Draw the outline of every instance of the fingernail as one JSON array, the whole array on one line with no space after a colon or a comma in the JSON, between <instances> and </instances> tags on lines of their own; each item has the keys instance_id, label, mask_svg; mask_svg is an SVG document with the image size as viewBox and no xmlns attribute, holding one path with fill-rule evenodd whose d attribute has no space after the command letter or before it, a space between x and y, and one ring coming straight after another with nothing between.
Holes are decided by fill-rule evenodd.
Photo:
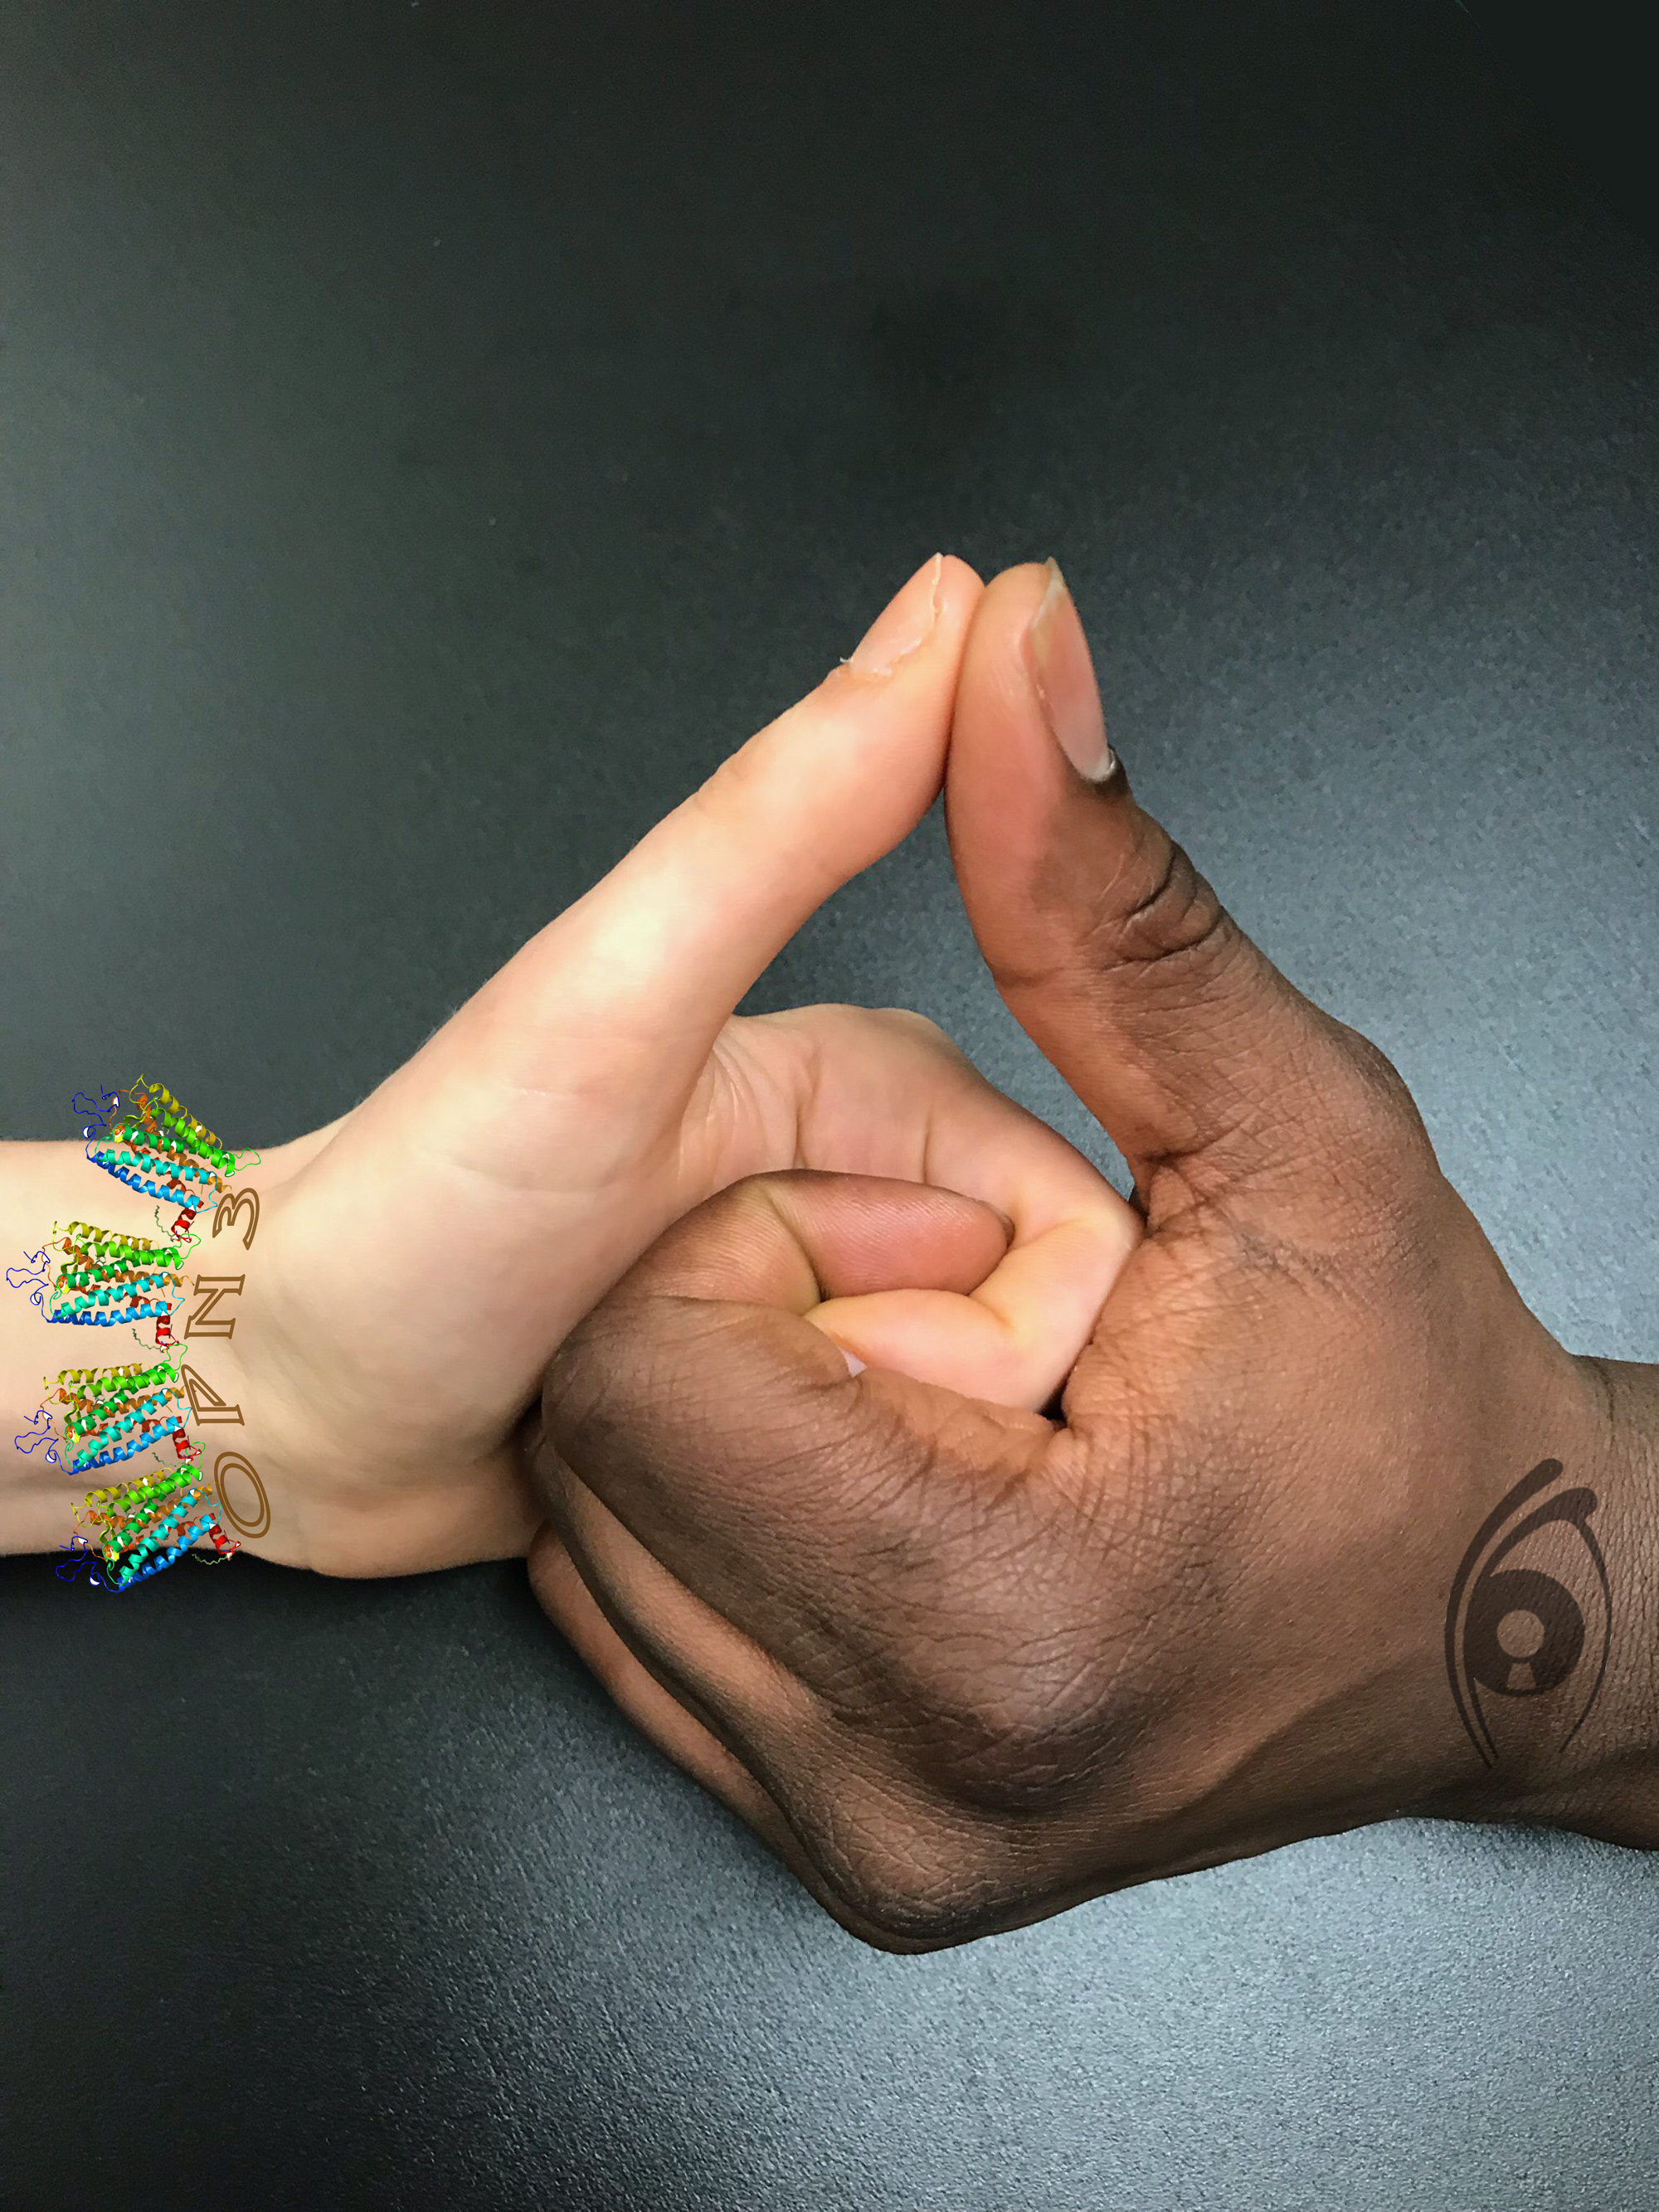
<instances>
[{"instance_id":1,"label":"fingernail","mask_svg":"<svg viewBox=\"0 0 1659 2212\"><path fill-rule=\"evenodd\" d=\"M849 1375L854 1376L866 1370L866 1364L850 1352L842 1347L842 1353Z\"/></svg>"},{"instance_id":2,"label":"fingernail","mask_svg":"<svg viewBox=\"0 0 1659 2212\"><path fill-rule=\"evenodd\" d=\"M932 632L939 612L939 589L943 564L943 554L936 554L914 575L883 611L844 664L861 673L878 676L890 673L899 662L922 645Z\"/></svg>"},{"instance_id":3,"label":"fingernail","mask_svg":"<svg viewBox=\"0 0 1659 2212\"><path fill-rule=\"evenodd\" d=\"M1098 785L1110 776L1118 763L1108 740L1098 687L1087 641L1073 602L1057 563L1049 559L1048 586L1026 632L1025 648L1029 671L1048 726L1062 751L1085 781Z\"/></svg>"}]
</instances>

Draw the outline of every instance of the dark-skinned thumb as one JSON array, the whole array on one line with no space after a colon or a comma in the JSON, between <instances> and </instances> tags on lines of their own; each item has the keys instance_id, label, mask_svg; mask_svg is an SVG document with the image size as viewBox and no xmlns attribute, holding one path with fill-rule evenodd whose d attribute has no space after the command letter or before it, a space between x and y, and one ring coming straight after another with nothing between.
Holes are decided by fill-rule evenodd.
<instances>
[{"instance_id":1,"label":"dark-skinned thumb","mask_svg":"<svg viewBox=\"0 0 1659 2212\"><path fill-rule=\"evenodd\" d=\"M1238 927L1184 852L1136 799L1109 743L1087 642L1060 572L1052 564L1008 570L988 587L970 629L957 702L946 783L947 820L961 892L981 952L1009 1008L1122 1150L1144 1196L1171 1170L1188 1190L1220 1188L1253 1176L1289 1176L1375 1112L1411 1111L1401 1085L1381 1054L1301 995Z\"/></svg>"}]
</instances>

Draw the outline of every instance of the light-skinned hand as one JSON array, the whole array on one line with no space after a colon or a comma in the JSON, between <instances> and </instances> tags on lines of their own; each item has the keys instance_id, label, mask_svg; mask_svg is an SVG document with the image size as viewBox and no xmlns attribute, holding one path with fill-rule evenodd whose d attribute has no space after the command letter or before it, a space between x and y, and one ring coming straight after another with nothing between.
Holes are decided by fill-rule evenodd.
<instances>
[{"instance_id":1,"label":"light-skinned hand","mask_svg":"<svg viewBox=\"0 0 1659 2212\"><path fill-rule=\"evenodd\" d=\"M827 1318L862 1356L1035 1407L1058 1388L1139 1228L1133 1213L1080 1155L986 1084L933 1025L912 1015L835 1006L744 1019L732 1010L780 948L834 890L904 838L939 793L963 644L982 586L964 563L939 556L910 580L844 665L739 750L593 889L537 936L404 1066L336 1124L270 1154L251 1177L260 1206L251 1248L245 1213L191 1256L201 1272L244 1273L233 1336L191 1353L214 1389L244 1409L243 1428L202 1431L211 1449L232 1443L256 1466L271 1509L270 1529L249 1550L338 1574L398 1573L525 1550L540 1515L512 1441L548 1358L567 1331L672 1221L726 1184L763 1170L820 1166L927 1183L973 1200L977 1242L947 1284L847 1303ZM11 1147L14 1242L38 1240L53 1215L148 1230L149 1209L64 1146ZM78 1486L36 1459L15 1463L6 1547L62 1542ZM7 1367L27 1368L27 1407L48 1363L86 1357L84 1333L46 1330L21 1306L7 1308Z\"/></svg>"}]
</instances>

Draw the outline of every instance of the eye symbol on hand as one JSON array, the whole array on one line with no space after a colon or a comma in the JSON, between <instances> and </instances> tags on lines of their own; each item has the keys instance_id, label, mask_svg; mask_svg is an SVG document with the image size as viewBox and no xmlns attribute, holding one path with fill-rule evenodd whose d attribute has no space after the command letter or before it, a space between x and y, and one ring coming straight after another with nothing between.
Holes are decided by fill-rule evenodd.
<instances>
[{"instance_id":1,"label":"eye symbol on hand","mask_svg":"<svg viewBox=\"0 0 1659 2212\"><path fill-rule=\"evenodd\" d=\"M1497 1765L1508 1712L1559 1730L1555 1748L1563 1749L1587 1717L1601 1686L1610 1648L1611 1596L1603 1555L1589 1522L1600 1502L1594 1490L1566 1483L1561 1462L1548 1459L1533 1469L1500 1501L1472 1541L1452 1585L1446 1620L1446 1662L1452 1693L1465 1729L1486 1765ZM1528 1701L1546 1698L1552 1704L1534 1708Z\"/></svg>"}]
</instances>

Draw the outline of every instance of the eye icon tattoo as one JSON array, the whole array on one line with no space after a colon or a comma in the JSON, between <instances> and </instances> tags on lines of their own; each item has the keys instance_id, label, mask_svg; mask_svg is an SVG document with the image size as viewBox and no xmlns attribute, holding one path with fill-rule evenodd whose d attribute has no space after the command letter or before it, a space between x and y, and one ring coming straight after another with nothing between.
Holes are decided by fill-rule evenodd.
<instances>
[{"instance_id":1,"label":"eye icon tattoo","mask_svg":"<svg viewBox=\"0 0 1659 2212\"><path fill-rule=\"evenodd\" d=\"M1454 1579L1445 1620L1446 1662L1452 1695L1467 1732L1486 1765L1496 1765L1508 1736L1523 1722L1530 1741L1547 1726L1562 1750L1587 1717L1602 1686L1610 1646L1611 1596L1603 1555L1589 1522L1600 1502L1594 1490L1567 1483L1561 1462L1548 1459L1533 1469L1500 1501L1472 1541Z\"/></svg>"}]
</instances>

